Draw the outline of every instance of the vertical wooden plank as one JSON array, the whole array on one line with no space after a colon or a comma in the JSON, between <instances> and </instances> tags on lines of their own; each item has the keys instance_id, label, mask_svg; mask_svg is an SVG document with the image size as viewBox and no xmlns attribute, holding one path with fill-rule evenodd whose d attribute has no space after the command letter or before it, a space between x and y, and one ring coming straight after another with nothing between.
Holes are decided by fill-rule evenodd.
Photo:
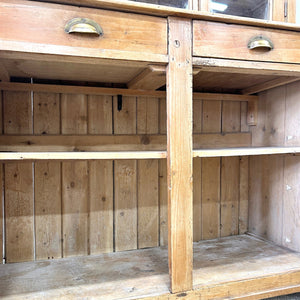
<instances>
[{"instance_id":1,"label":"vertical wooden plank","mask_svg":"<svg viewBox=\"0 0 300 300\"><path fill-rule=\"evenodd\" d=\"M222 113L222 132L240 132L241 130L241 122L240 118L241 112L240 102L230 101L225 101L223 102Z\"/></svg>"},{"instance_id":2,"label":"vertical wooden plank","mask_svg":"<svg viewBox=\"0 0 300 300\"><path fill-rule=\"evenodd\" d=\"M2 110L3 106L3 101L2 99L3 91L0 91L0 135L4 134L3 133L3 114Z\"/></svg>"},{"instance_id":3,"label":"vertical wooden plank","mask_svg":"<svg viewBox=\"0 0 300 300\"><path fill-rule=\"evenodd\" d=\"M9 163L5 165L5 205L6 227L6 262L19 262L33 260L34 258L34 229L33 206L33 180L32 163L27 163L11 164Z\"/></svg>"},{"instance_id":4,"label":"vertical wooden plank","mask_svg":"<svg viewBox=\"0 0 300 300\"><path fill-rule=\"evenodd\" d=\"M159 160L159 204L160 222L159 220L160 228L160 246L166 246L168 243L168 200L167 177L167 163L166 159L162 159L164 160ZM159 134L166 134L167 130L166 111L166 99L159 99Z\"/></svg>"},{"instance_id":5,"label":"vertical wooden plank","mask_svg":"<svg viewBox=\"0 0 300 300\"><path fill-rule=\"evenodd\" d=\"M62 162L62 212L63 216L62 220L63 228L63 256L84 255L88 253L88 212L89 208L88 189L88 165L86 161L79 161L75 162ZM61 114L62 134L87 134L87 100L85 95L78 95L62 94L61 99Z\"/></svg>"},{"instance_id":6,"label":"vertical wooden plank","mask_svg":"<svg viewBox=\"0 0 300 300\"><path fill-rule=\"evenodd\" d=\"M47 259L60 258L62 253L61 252L61 175L61 167L59 162L39 162L35 164L35 227L36 249L36 259Z\"/></svg>"},{"instance_id":7,"label":"vertical wooden plank","mask_svg":"<svg viewBox=\"0 0 300 300\"><path fill-rule=\"evenodd\" d=\"M61 201L61 166L59 162L36 162L35 165L35 213L35 231L36 259L49 259L61 257ZM60 134L60 100L59 94L49 93L34 93L34 134Z\"/></svg>"},{"instance_id":8,"label":"vertical wooden plank","mask_svg":"<svg viewBox=\"0 0 300 300\"><path fill-rule=\"evenodd\" d=\"M193 251L192 245L193 237L192 206L193 202L192 179L192 85L191 34L191 20L169 17L169 63L167 69L167 125L168 177L168 231L169 265L171 285L171 291L174 293L192 289L193 285L192 277Z\"/></svg>"},{"instance_id":9,"label":"vertical wooden plank","mask_svg":"<svg viewBox=\"0 0 300 300\"><path fill-rule=\"evenodd\" d=\"M6 254L7 262L16 262L34 260L34 237L33 180L33 172L32 163L10 163L5 165L4 173L5 179L5 214L6 218L5 222L6 232ZM30 92L9 92L7 91L3 93L4 134L32 134L32 120L31 97Z\"/></svg>"},{"instance_id":10,"label":"vertical wooden plank","mask_svg":"<svg viewBox=\"0 0 300 300\"><path fill-rule=\"evenodd\" d=\"M287 9L288 9L287 13L286 22L292 23L296 23L296 12L297 0L288 0L288 5Z\"/></svg>"},{"instance_id":11,"label":"vertical wooden plank","mask_svg":"<svg viewBox=\"0 0 300 300\"><path fill-rule=\"evenodd\" d=\"M202 239L211 239L220 237L220 158L203 158L202 161Z\"/></svg>"},{"instance_id":12,"label":"vertical wooden plank","mask_svg":"<svg viewBox=\"0 0 300 300\"><path fill-rule=\"evenodd\" d=\"M222 105L221 101L203 101L203 112L202 123L203 121L202 128L202 132L205 133L217 133L221 132L221 105Z\"/></svg>"},{"instance_id":13,"label":"vertical wooden plank","mask_svg":"<svg viewBox=\"0 0 300 300\"><path fill-rule=\"evenodd\" d=\"M295 251L300 251L300 224L299 220L300 214L300 171L300 156L285 156L284 181L284 189L283 212L283 237L282 244L286 247Z\"/></svg>"},{"instance_id":14,"label":"vertical wooden plank","mask_svg":"<svg viewBox=\"0 0 300 300\"><path fill-rule=\"evenodd\" d=\"M221 237L234 235L238 234L239 202L239 157L222 157L221 178L221 231L220 233Z\"/></svg>"},{"instance_id":15,"label":"vertical wooden plank","mask_svg":"<svg viewBox=\"0 0 300 300\"><path fill-rule=\"evenodd\" d=\"M88 178L88 173L87 162L83 161L78 162L62 162L62 199L63 203L62 207L63 219L63 257L82 255L88 255Z\"/></svg>"},{"instance_id":16,"label":"vertical wooden plank","mask_svg":"<svg viewBox=\"0 0 300 300\"><path fill-rule=\"evenodd\" d=\"M113 251L113 162L110 160L89 162L89 184L90 206L90 230L89 234L90 244L90 253L93 254L104 253ZM112 134L112 96L90 95L88 97L88 117L89 115L88 130L88 134Z\"/></svg>"},{"instance_id":17,"label":"vertical wooden plank","mask_svg":"<svg viewBox=\"0 0 300 300\"><path fill-rule=\"evenodd\" d=\"M62 134L87 134L87 100L85 95L79 94L61 94L61 118Z\"/></svg>"},{"instance_id":18,"label":"vertical wooden plank","mask_svg":"<svg viewBox=\"0 0 300 300\"><path fill-rule=\"evenodd\" d=\"M286 0L273 0L272 3L272 20L275 21L284 22L285 20L285 15L284 8Z\"/></svg>"},{"instance_id":19,"label":"vertical wooden plank","mask_svg":"<svg viewBox=\"0 0 300 300\"><path fill-rule=\"evenodd\" d=\"M278 87L261 93L258 103L258 111L257 126L251 126L252 138L252 146L280 146L284 145L285 141L285 102L286 94L285 87Z\"/></svg>"},{"instance_id":20,"label":"vertical wooden plank","mask_svg":"<svg viewBox=\"0 0 300 300\"><path fill-rule=\"evenodd\" d=\"M256 156L250 157L250 161L249 165L250 169L249 174L249 231L272 241L280 245L282 242L282 225L283 191L283 175L284 157L282 156L275 155L271 156Z\"/></svg>"},{"instance_id":21,"label":"vertical wooden plank","mask_svg":"<svg viewBox=\"0 0 300 300\"><path fill-rule=\"evenodd\" d=\"M59 94L49 93L34 93L34 134L60 134L60 105Z\"/></svg>"},{"instance_id":22,"label":"vertical wooden plank","mask_svg":"<svg viewBox=\"0 0 300 300\"><path fill-rule=\"evenodd\" d=\"M159 239L158 235L159 231L158 208L158 160L141 160L137 162L138 186L138 248L154 247L159 245ZM137 134L158 134L159 116L158 111L159 99L140 97L137 100Z\"/></svg>"},{"instance_id":23,"label":"vertical wooden plank","mask_svg":"<svg viewBox=\"0 0 300 300\"><path fill-rule=\"evenodd\" d=\"M285 122L285 146L300 146L300 104L299 100L300 94L300 85L298 81L294 83L290 84L285 87L286 91L286 104L285 109L286 107Z\"/></svg>"},{"instance_id":24,"label":"vertical wooden plank","mask_svg":"<svg viewBox=\"0 0 300 300\"><path fill-rule=\"evenodd\" d=\"M201 158L194 158L193 161L193 240L194 242L198 241L202 239L202 221L201 217L202 213L202 206L201 189L202 185L201 170ZM193 100L193 133L201 133L202 129L202 100Z\"/></svg>"},{"instance_id":25,"label":"vertical wooden plank","mask_svg":"<svg viewBox=\"0 0 300 300\"><path fill-rule=\"evenodd\" d=\"M115 227L115 250L118 251L128 250L137 248L137 171L136 173L137 163L133 160L124 160L120 161L115 161L115 171L114 175L115 191L115 209L114 213ZM117 97L114 97L114 134L136 134L136 97L123 97L122 104L122 108L119 112L117 102Z\"/></svg>"},{"instance_id":26,"label":"vertical wooden plank","mask_svg":"<svg viewBox=\"0 0 300 300\"><path fill-rule=\"evenodd\" d=\"M247 102L241 102L241 132L247 132L249 131L249 127L247 121L247 104L248 106Z\"/></svg>"},{"instance_id":27,"label":"vertical wooden plank","mask_svg":"<svg viewBox=\"0 0 300 300\"><path fill-rule=\"evenodd\" d=\"M248 230L248 218L249 186L249 157L247 156L242 156L244 157L240 157L240 169L239 196L239 234L243 234L247 232Z\"/></svg>"},{"instance_id":28,"label":"vertical wooden plank","mask_svg":"<svg viewBox=\"0 0 300 300\"><path fill-rule=\"evenodd\" d=\"M162 159L164 160L159 160L159 203L160 223L160 246L166 246L168 243L168 202L167 181L167 163L166 159Z\"/></svg>"},{"instance_id":29,"label":"vertical wooden plank","mask_svg":"<svg viewBox=\"0 0 300 300\"><path fill-rule=\"evenodd\" d=\"M4 114L3 112L4 120L4 134L32 134L32 117L31 100L31 96L30 92L20 92L4 91L3 94L4 95L3 102Z\"/></svg>"}]
</instances>

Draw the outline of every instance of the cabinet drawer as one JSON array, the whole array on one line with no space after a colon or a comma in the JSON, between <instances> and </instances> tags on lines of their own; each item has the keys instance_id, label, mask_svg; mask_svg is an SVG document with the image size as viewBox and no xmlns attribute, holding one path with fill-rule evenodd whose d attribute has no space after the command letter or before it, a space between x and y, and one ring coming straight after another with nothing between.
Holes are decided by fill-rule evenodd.
<instances>
[{"instance_id":1,"label":"cabinet drawer","mask_svg":"<svg viewBox=\"0 0 300 300\"><path fill-rule=\"evenodd\" d=\"M163 18L127 13L97 9L93 9L28 1L4 1L0 1L0 15L1 19L0 30L0 37L1 45L9 45L8 41L12 41L11 45L19 45L20 49L31 49L31 51L68 55L113 58L120 58L146 61L150 60L166 60L167 48L167 21ZM74 18L88 18L99 24L103 31L103 35L99 36L85 33L65 33L65 25ZM13 49L7 49L3 46L1 50L15 50Z\"/></svg>"},{"instance_id":2,"label":"cabinet drawer","mask_svg":"<svg viewBox=\"0 0 300 300\"><path fill-rule=\"evenodd\" d=\"M202 21L193 21L193 55L195 56L219 58L224 58L244 60L264 61L271 62L300 63L300 32L270 29L248 26ZM261 37L270 41L273 45L273 49L269 50L261 48L251 49L248 48L249 41L254 39L256 37Z\"/></svg>"}]
</instances>

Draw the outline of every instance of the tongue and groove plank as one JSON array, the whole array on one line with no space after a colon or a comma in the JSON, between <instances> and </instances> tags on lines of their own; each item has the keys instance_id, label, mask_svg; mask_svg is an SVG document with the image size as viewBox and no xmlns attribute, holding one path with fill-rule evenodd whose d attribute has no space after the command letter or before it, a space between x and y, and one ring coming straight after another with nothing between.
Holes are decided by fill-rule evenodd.
<instances>
[{"instance_id":1,"label":"tongue and groove plank","mask_svg":"<svg viewBox=\"0 0 300 300\"><path fill-rule=\"evenodd\" d=\"M88 218L89 203L88 194L88 163L85 161L75 162L62 162L62 212L63 242L63 256L88 255L88 239L89 235ZM87 96L80 94L76 95L66 94L61 94L61 112L62 134L87 134Z\"/></svg>"},{"instance_id":2,"label":"tongue and groove plank","mask_svg":"<svg viewBox=\"0 0 300 300\"><path fill-rule=\"evenodd\" d=\"M229 236L238 234L239 222L239 167L239 157L222 157L221 172L221 226L220 233L221 237ZM241 132L241 103L232 101L224 101L222 107L222 133L235 132Z\"/></svg>"},{"instance_id":3,"label":"tongue and groove plank","mask_svg":"<svg viewBox=\"0 0 300 300\"><path fill-rule=\"evenodd\" d=\"M34 199L33 182L33 170L32 163L7 163L4 168L5 184L5 205L6 253L6 262L17 262L34 260L34 212L33 203ZM3 101L4 129L4 134L32 134L33 123L32 121L31 96L30 92L3 92L4 97Z\"/></svg>"},{"instance_id":4,"label":"tongue and groove plank","mask_svg":"<svg viewBox=\"0 0 300 300\"><path fill-rule=\"evenodd\" d=\"M138 192L138 248L154 247L159 245L159 214L158 205L159 201L158 196L158 160L139 160L137 163L137 168L138 180L137 184ZM159 131L158 109L159 111L159 99L153 99L145 97L139 97L137 100L137 134L157 134Z\"/></svg>"},{"instance_id":5,"label":"tongue and groove plank","mask_svg":"<svg viewBox=\"0 0 300 300\"><path fill-rule=\"evenodd\" d=\"M36 259L50 259L62 257L61 229L61 162L37 162L34 164L35 168L35 186L35 233ZM60 134L60 95L55 93L34 93L34 134L39 135Z\"/></svg>"},{"instance_id":6,"label":"tongue and groove plank","mask_svg":"<svg viewBox=\"0 0 300 300\"><path fill-rule=\"evenodd\" d=\"M110 252L113 252L113 205L113 160L101 160L97 161L89 161L89 186L90 208L90 215L89 224L90 230L89 234L90 250L91 255ZM88 97L88 134L113 134L113 129L112 96L90 95Z\"/></svg>"},{"instance_id":7,"label":"tongue and groove plank","mask_svg":"<svg viewBox=\"0 0 300 300\"><path fill-rule=\"evenodd\" d=\"M119 160L114 162L114 176L115 198L115 207L114 214L115 230L114 234L115 238L115 251L120 251L136 249L138 241L137 232L137 164L136 160ZM136 116L136 97L122 97L122 109L118 110L118 97L114 96L113 102L114 126L114 134L136 134L136 127L137 123Z\"/></svg>"}]
</instances>

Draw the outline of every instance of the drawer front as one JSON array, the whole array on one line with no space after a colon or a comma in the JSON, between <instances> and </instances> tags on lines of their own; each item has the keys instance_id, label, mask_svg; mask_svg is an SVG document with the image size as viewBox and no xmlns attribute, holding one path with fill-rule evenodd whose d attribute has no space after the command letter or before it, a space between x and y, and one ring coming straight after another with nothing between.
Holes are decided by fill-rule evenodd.
<instances>
[{"instance_id":1,"label":"drawer front","mask_svg":"<svg viewBox=\"0 0 300 300\"><path fill-rule=\"evenodd\" d=\"M127 13L97 9L81 8L72 6L26 1L18 1L14 0L10 1L5 0L0 2L0 15L1 19L0 30L0 40L7 44L7 41L21 42L27 50L31 46L26 43L35 44L41 49L41 45L46 46L51 45L60 47L53 48L49 47L44 47L45 51L53 53L57 50L63 52L57 54L68 54L85 56L85 52L88 56L113 57L122 58L121 52L125 59L134 59L138 60L141 57L147 60L158 55L167 55L167 21L163 18ZM65 33L65 24L74 18L87 18L92 20L100 25L103 31L103 36L96 36L91 34L75 33ZM31 50L35 51L34 45Z\"/></svg>"},{"instance_id":2,"label":"drawer front","mask_svg":"<svg viewBox=\"0 0 300 300\"><path fill-rule=\"evenodd\" d=\"M224 58L244 60L262 61L271 62L300 63L300 32L295 32L283 30L277 30L247 26L220 23L203 21L193 21L193 55L196 56L218 58ZM250 50L248 47L249 41L258 36L262 36L264 40L266 39L273 44L273 50L268 50L265 48L257 48Z\"/></svg>"}]
</instances>

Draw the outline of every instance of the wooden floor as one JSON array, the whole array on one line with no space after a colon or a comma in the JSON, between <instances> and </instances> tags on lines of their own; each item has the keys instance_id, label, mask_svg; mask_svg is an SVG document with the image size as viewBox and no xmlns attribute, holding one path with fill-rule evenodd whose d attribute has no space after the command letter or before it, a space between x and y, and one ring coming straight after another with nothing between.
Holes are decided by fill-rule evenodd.
<instances>
[{"instance_id":1,"label":"wooden floor","mask_svg":"<svg viewBox=\"0 0 300 300\"><path fill-rule=\"evenodd\" d=\"M139 250L84 257L78 257L55 260L0 265L0 298L23 299L29 298L34 299L74 298L95 299L133 299L143 297L149 297L159 299L167 299L169 291L168 264L167 248L154 248L150 249ZM210 293L217 286L221 286L225 284L255 280L261 281L265 278L272 278L272 282L277 280L278 286L285 274L300 273L300 254L292 252L269 243L247 235L237 236L208 241L203 241L194 244L194 289L202 292L210 286ZM251 285L249 285L249 292L251 295ZM209 296L200 299L210 299ZM188 292L187 297L191 299ZM247 288L243 288L247 293ZM264 293L268 296L272 294Z\"/></svg>"}]
</instances>

